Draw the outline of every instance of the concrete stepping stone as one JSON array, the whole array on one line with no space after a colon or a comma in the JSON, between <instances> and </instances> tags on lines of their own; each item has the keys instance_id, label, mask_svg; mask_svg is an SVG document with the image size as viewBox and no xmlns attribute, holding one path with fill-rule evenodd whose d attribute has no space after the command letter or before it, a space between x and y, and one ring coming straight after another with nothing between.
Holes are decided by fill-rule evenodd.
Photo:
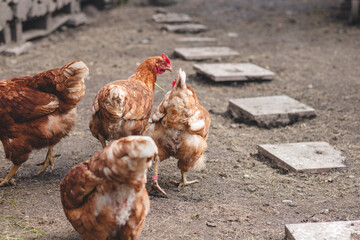
<instances>
[{"instance_id":1,"label":"concrete stepping stone","mask_svg":"<svg viewBox=\"0 0 360 240\"><path fill-rule=\"evenodd\" d=\"M6 48L2 51L2 55L11 56L18 56L20 55L28 52L34 47L32 43L30 42L29 42L22 43L24 44L14 46L10 46Z\"/></svg>"},{"instance_id":2,"label":"concrete stepping stone","mask_svg":"<svg viewBox=\"0 0 360 240\"><path fill-rule=\"evenodd\" d=\"M177 39L177 41L182 42L216 42L217 40L216 38L204 37L185 37Z\"/></svg>"},{"instance_id":3,"label":"concrete stepping stone","mask_svg":"<svg viewBox=\"0 0 360 240\"><path fill-rule=\"evenodd\" d=\"M285 234L287 240L354 240L359 239L360 233L360 220L356 220L354 221L349 221L327 222L312 223L290 224L285 224Z\"/></svg>"},{"instance_id":4,"label":"concrete stepping stone","mask_svg":"<svg viewBox=\"0 0 360 240\"><path fill-rule=\"evenodd\" d=\"M217 82L230 81L238 81L261 80L271 80L275 77L274 73L268 70L253 64L249 63L213 63L209 64L197 64L193 65L194 69L200 74L204 75Z\"/></svg>"},{"instance_id":5,"label":"concrete stepping stone","mask_svg":"<svg viewBox=\"0 0 360 240\"><path fill-rule=\"evenodd\" d=\"M186 60L202 60L221 57L234 56L239 55L239 53L227 47L200 47L198 48L175 48L174 50L174 54Z\"/></svg>"},{"instance_id":6,"label":"concrete stepping stone","mask_svg":"<svg viewBox=\"0 0 360 240\"><path fill-rule=\"evenodd\" d=\"M260 97L246 98L230 99L228 107L234 117L242 120L246 122L255 122L258 126L263 127L274 127L287 125L302 119L307 118L311 118L316 116L314 109L296 100L285 95L281 95L279 96L272 96Z\"/></svg>"},{"instance_id":7,"label":"concrete stepping stone","mask_svg":"<svg viewBox=\"0 0 360 240\"><path fill-rule=\"evenodd\" d=\"M169 32L180 33L198 33L203 32L207 30L207 28L205 25L199 24L188 23L186 24L164 24L161 28Z\"/></svg>"},{"instance_id":8,"label":"concrete stepping stone","mask_svg":"<svg viewBox=\"0 0 360 240\"><path fill-rule=\"evenodd\" d=\"M161 13L153 15L152 19L156 22L159 23L170 23L168 24L175 23L184 23L191 22L192 20L192 19L189 15L185 14L173 13Z\"/></svg>"},{"instance_id":9,"label":"concrete stepping stone","mask_svg":"<svg viewBox=\"0 0 360 240\"><path fill-rule=\"evenodd\" d=\"M258 150L261 155L269 159L279 167L293 172L302 172L317 173L324 172L328 171L332 169L343 169L347 167L343 163L345 157L341 155L340 151L333 148L332 146L325 142L300 142L298 143L272 144L258 145Z\"/></svg>"}]
</instances>

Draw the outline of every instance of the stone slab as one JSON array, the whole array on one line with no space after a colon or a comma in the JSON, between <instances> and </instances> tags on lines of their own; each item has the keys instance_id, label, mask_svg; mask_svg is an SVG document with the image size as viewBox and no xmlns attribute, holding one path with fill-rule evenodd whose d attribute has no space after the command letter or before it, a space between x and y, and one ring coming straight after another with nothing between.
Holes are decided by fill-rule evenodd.
<instances>
[{"instance_id":1,"label":"stone slab","mask_svg":"<svg viewBox=\"0 0 360 240\"><path fill-rule=\"evenodd\" d=\"M217 40L216 38L206 37L185 37L181 38L178 38L177 41L182 42L216 42Z\"/></svg>"},{"instance_id":2,"label":"stone slab","mask_svg":"<svg viewBox=\"0 0 360 240\"><path fill-rule=\"evenodd\" d=\"M305 118L311 118L316 116L314 109L289 97L285 95L278 96L273 96L259 97L249 98L229 99L229 109L234 117L241 119L246 122L255 122L258 126L263 127L274 127L287 125Z\"/></svg>"},{"instance_id":3,"label":"stone slab","mask_svg":"<svg viewBox=\"0 0 360 240\"><path fill-rule=\"evenodd\" d=\"M162 30L163 29L170 32L179 33L196 33L203 32L207 30L207 28L206 26L201 24L196 24L189 23L185 24L165 24L162 26Z\"/></svg>"},{"instance_id":4,"label":"stone slab","mask_svg":"<svg viewBox=\"0 0 360 240\"><path fill-rule=\"evenodd\" d=\"M77 14L72 14L66 23L69 26L73 27L77 27L79 26L87 23L87 18L85 14L83 13L79 13Z\"/></svg>"},{"instance_id":5,"label":"stone slab","mask_svg":"<svg viewBox=\"0 0 360 240\"><path fill-rule=\"evenodd\" d=\"M33 44L30 42L26 42L22 44L12 47L9 46L9 47L4 48L4 50L2 52L3 55L10 56L18 56L27 52L31 49L33 48Z\"/></svg>"},{"instance_id":6,"label":"stone slab","mask_svg":"<svg viewBox=\"0 0 360 240\"><path fill-rule=\"evenodd\" d=\"M239 53L227 47L200 47L198 48L175 48L174 50L174 54L186 60L202 60L221 57L234 56L239 55Z\"/></svg>"},{"instance_id":7,"label":"stone slab","mask_svg":"<svg viewBox=\"0 0 360 240\"><path fill-rule=\"evenodd\" d=\"M360 233L360 220L356 220L354 221L347 221L329 222L309 223L293 224L289 224L285 225L285 234L287 240L354 240L359 239Z\"/></svg>"},{"instance_id":8,"label":"stone slab","mask_svg":"<svg viewBox=\"0 0 360 240\"><path fill-rule=\"evenodd\" d=\"M199 73L204 75L208 77L214 81L220 82L225 81L239 81L262 80L271 80L275 77L274 73L268 70L253 64L249 63L213 63L209 64L197 64L193 65L194 69Z\"/></svg>"},{"instance_id":9,"label":"stone slab","mask_svg":"<svg viewBox=\"0 0 360 240\"><path fill-rule=\"evenodd\" d=\"M153 15L152 19L156 22L159 23L170 23L168 24L177 23L184 23L191 22L192 20L192 19L189 15L185 14L173 13L161 13Z\"/></svg>"},{"instance_id":10,"label":"stone slab","mask_svg":"<svg viewBox=\"0 0 360 240\"><path fill-rule=\"evenodd\" d=\"M340 151L333 148L331 145L326 142L298 142L300 143L271 144L262 145L258 145L258 150L261 155L269 159L278 166L289 171L296 172L300 172L319 173L328 171L332 169L343 169L347 166L343 164L345 157L341 155Z\"/></svg>"}]
</instances>

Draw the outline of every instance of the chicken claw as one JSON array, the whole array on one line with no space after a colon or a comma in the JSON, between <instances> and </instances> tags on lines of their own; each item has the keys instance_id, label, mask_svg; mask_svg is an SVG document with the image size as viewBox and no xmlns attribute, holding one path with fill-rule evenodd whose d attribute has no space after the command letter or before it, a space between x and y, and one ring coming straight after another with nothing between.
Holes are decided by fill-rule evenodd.
<instances>
[{"instance_id":1,"label":"chicken claw","mask_svg":"<svg viewBox=\"0 0 360 240\"><path fill-rule=\"evenodd\" d=\"M16 185L15 182L12 178L12 177L20 167L20 165L14 165L13 167L5 178L0 178L0 187L3 186L4 186L8 184L12 185Z\"/></svg>"},{"instance_id":2,"label":"chicken claw","mask_svg":"<svg viewBox=\"0 0 360 240\"><path fill-rule=\"evenodd\" d=\"M48 150L45 161L38 163L37 166L43 165L41 169L37 172L37 176L44 172L49 165L51 166L51 172L54 168L54 155L52 154L53 148L53 146L50 146L48 149Z\"/></svg>"},{"instance_id":3,"label":"chicken claw","mask_svg":"<svg viewBox=\"0 0 360 240\"><path fill-rule=\"evenodd\" d=\"M181 170L182 177L181 181L172 181L172 183L178 185L178 187L184 186L196 183L200 183L199 182L198 180L188 181L187 182L186 173L182 171Z\"/></svg>"},{"instance_id":4,"label":"chicken claw","mask_svg":"<svg viewBox=\"0 0 360 240\"><path fill-rule=\"evenodd\" d=\"M151 186L149 190L148 189L148 193L152 192L154 190L164 196L167 197L167 195L165 191L159 186L157 180L151 182Z\"/></svg>"}]
</instances>

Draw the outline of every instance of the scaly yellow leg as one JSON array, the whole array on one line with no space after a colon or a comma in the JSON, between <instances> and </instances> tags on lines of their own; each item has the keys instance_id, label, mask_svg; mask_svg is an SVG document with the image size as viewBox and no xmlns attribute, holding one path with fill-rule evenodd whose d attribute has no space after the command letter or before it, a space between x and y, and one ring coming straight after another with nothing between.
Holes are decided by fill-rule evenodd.
<instances>
[{"instance_id":1,"label":"scaly yellow leg","mask_svg":"<svg viewBox=\"0 0 360 240\"><path fill-rule=\"evenodd\" d=\"M188 181L187 182L186 173L187 172L181 171L182 178L180 182L178 181L172 181L172 183L177 184L179 187L189 185L194 183L198 183L199 182L198 180Z\"/></svg>"},{"instance_id":2,"label":"scaly yellow leg","mask_svg":"<svg viewBox=\"0 0 360 240\"><path fill-rule=\"evenodd\" d=\"M13 185L15 185L15 183L12 179L13 176L17 171L20 167L22 165L14 165L10 171L4 179L0 178L0 187L5 185L9 183Z\"/></svg>"},{"instance_id":3,"label":"scaly yellow leg","mask_svg":"<svg viewBox=\"0 0 360 240\"><path fill-rule=\"evenodd\" d=\"M154 190L159 193L165 196L167 196L166 192L158 185L158 168L160 160L159 156L157 156L155 160L154 172L154 176L152 176L151 186L149 190L148 189L149 194L152 190Z\"/></svg>"},{"instance_id":4,"label":"scaly yellow leg","mask_svg":"<svg viewBox=\"0 0 360 240\"><path fill-rule=\"evenodd\" d=\"M49 165L50 163L51 169L52 171L54 168L54 159L53 159L54 157L52 153L53 151L54 146L50 146L48 149L48 150L45 161L37 164L38 166L43 165L41 169L38 171L36 175L39 175L44 172Z\"/></svg>"}]
</instances>

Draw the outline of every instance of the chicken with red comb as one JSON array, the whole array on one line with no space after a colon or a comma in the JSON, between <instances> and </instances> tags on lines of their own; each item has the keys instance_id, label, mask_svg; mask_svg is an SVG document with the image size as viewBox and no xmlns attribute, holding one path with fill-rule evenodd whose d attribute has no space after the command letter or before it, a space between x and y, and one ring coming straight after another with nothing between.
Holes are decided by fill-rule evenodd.
<instances>
[{"instance_id":1,"label":"chicken with red comb","mask_svg":"<svg viewBox=\"0 0 360 240\"><path fill-rule=\"evenodd\" d=\"M151 57L142 62L132 75L127 80L118 80L105 85L96 95L93 103L92 114L89 126L92 133L101 143L104 148L106 145L106 140L112 140L131 135L142 135L146 127L152 111L153 103L153 96L154 88L158 74L162 74L166 71L172 71L170 59L163 53L161 56Z\"/></svg>"},{"instance_id":2,"label":"chicken with red comb","mask_svg":"<svg viewBox=\"0 0 360 240\"><path fill-rule=\"evenodd\" d=\"M200 105L199 101L194 91L186 83L186 73L180 69L177 79L173 82L174 86L165 96L163 100L156 109L152 119L152 123L148 128L146 134L152 137L158 146L159 152L158 158L155 160L154 175L152 178L151 188L164 195L167 194L162 190L158 184L158 167L160 162L170 157L178 159L177 165L181 172L181 181L173 181L180 186L183 186L198 182L197 180L187 181L186 173L191 169L201 169L204 165L204 152L207 146L206 139L207 141L210 124L210 116L208 112L204 107Z\"/></svg>"}]
</instances>

